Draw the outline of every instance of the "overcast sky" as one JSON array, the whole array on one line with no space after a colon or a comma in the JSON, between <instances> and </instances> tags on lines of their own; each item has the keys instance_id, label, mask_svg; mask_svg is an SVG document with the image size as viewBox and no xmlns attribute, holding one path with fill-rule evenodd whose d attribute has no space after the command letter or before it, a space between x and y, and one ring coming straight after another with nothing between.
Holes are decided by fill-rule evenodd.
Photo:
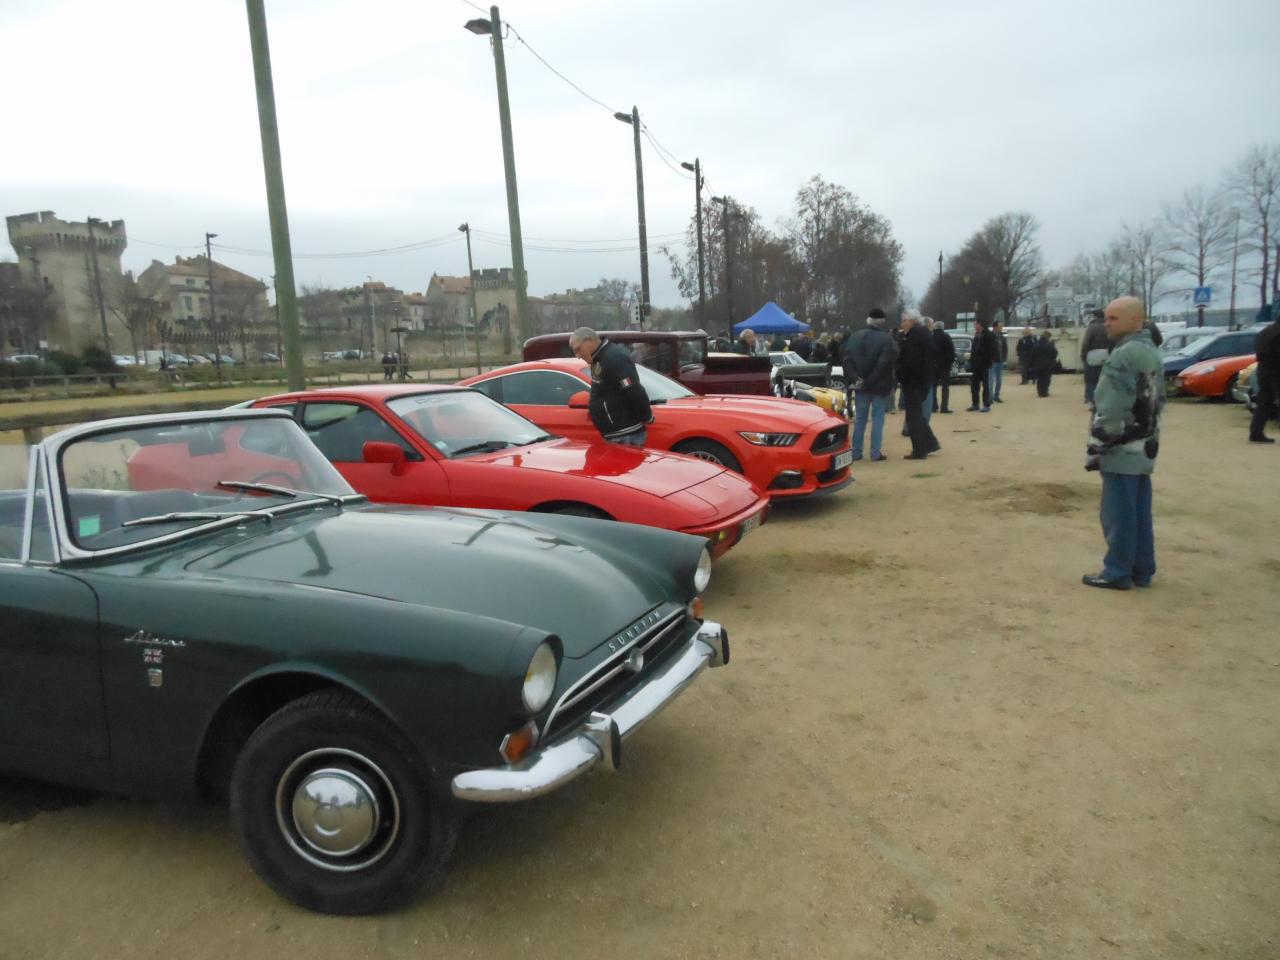
<instances>
[{"instance_id":1,"label":"overcast sky","mask_svg":"<svg viewBox=\"0 0 1280 960\"><path fill-rule=\"evenodd\" d=\"M632 130L609 115L635 105L659 142L681 159L701 157L710 189L755 207L770 227L789 214L796 189L814 173L843 185L891 221L906 250L903 281L921 296L943 250L952 253L989 216L1016 208L1034 212L1051 266L1103 245L1126 222L1146 220L1197 182L1211 185L1250 144L1280 140L1275 94L1280 63L1280 4L1273 0L1084 0L1075 3L818 0L792 5L769 0L636 0L509 0L500 11L526 42L508 35L506 49L522 220L528 246L613 248L615 252L525 251L533 295L591 285L603 276L640 277L637 246ZM5 215L49 209L66 219L125 219L129 236L126 269L201 251L206 229L231 247L271 250L245 7L241 0L0 0L0 32L7 83L4 148L0 150L0 209ZM506 237L507 219L493 61L487 40L462 29L478 11L459 0L270 0L266 3L297 282L347 286L371 276L409 290L424 290L431 273L466 274L460 223ZM659 245L684 232L695 192L646 141L644 159L653 302L662 307L681 303ZM216 251L215 258L261 278L273 273L271 257ZM509 247L476 236L476 267L510 266ZM439 245L402 254L336 258L310 256L394 247L439 238ZM609 109L591 102L537 61L530 48Z\"/></svg>"}]
</instances>

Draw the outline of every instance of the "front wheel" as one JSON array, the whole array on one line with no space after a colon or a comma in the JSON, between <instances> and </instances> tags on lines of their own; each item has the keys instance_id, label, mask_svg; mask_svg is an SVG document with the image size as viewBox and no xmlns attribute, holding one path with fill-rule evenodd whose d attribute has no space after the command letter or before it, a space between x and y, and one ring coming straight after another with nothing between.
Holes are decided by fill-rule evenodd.
<instances>
[{"instance_id":1,"label":"front wheel","mask_svg":"<svg viewBox=\"0 0 1280 960\"><path fill-rule=\"evenodd\" d=\"M1238 374L1233 374L1229 379L1226 385L1222 398L1227 403L1235 402L1234 393L1238 380Z\"/></svg>"},{"instance_id":2,"label":"front wheel","mask_svg":"<svg viewBox=\"0 0 1280 960\"><path fill-rule=\"evenodd\" d=\"M429 881L442 875L457 836L458 818L448 801L435 792L428 772L413 749L384 718L361 699L345 691L323 691L298 699L272 715L254 732L236 762L230 789L232 819L244 854L256 872L278 893L303 907L323 913L353 915L385 911L408 901Z\"/></svg>"},{"instance_id":3,"label":"front wheel","mask_svg":"<svg viewBox=\"0 0 1280 960\"><path fill-rule=\"evenodd\" d=\"M678 444L673 447L674 452L685 454L712 463L741 474L742 468L739 462L727 448L715 441L703 439L691 439Z\"/></svg>"}]
</instances>

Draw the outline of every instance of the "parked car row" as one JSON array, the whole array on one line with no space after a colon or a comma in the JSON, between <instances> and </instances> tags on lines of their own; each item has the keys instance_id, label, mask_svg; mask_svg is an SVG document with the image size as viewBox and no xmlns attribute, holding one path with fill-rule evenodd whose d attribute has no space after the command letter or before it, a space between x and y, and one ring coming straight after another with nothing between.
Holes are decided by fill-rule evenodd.
<instances>
[{"instance_id":1,"label":"parked car row","mask_svg":"<svg viewBox=\"0 0 1280 960\"><path fill-rule=\"evenodd\" d=\"M576 358L518 363L453 385L372 385L276 395L227 411L124 418L70 428L30 448L23 487L0 491L0 770L129 795L196 794L227 798L239 844L256 872L281 895L312 910L344 914L371 913L403 904L445 869L468 804L516 802L550 793L596 767L618 767L627 738L709 668L730 662L729 637L702 608L714 561L767 520L773 501L840 490L850 482L848 423L810 403L765 396L698 396L646 367L639 373L655 411L647 449L603 443L586 416L589 370Z\"/></svg>"}]
</instances>

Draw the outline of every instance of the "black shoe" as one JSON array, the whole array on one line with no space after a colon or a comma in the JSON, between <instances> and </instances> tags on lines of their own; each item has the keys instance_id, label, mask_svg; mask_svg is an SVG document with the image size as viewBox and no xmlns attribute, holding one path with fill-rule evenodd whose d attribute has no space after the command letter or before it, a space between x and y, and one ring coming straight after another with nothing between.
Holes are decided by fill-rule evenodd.
<instances>
[{"instance_id":1,"label":"black shoe","mask_svg":"<svg viewBox=\"0 0 1280 960\"><path fill-rule=\"evenodd\" d=\"M1113 580L1108 579L1100 575L1084 575L1082 578L1082 583L1087 586L1105 589L1118 590L1128 590L1132 587L1132 583L1129 579Z\"/></svg>"},{"instance_id":2,"label":"black shoe","mask_svg":"<svg viewBox=\"0 0 1280 960\"><path fill-rule=\"evenodd\" d=\"M997 397L993 398L993 402L998 403L1002 403L1003 401L1001 398Z\"/></svg>"},{"instance_id":3,"label":"black shoe","mask_svg":"<svg viewBox=\"0 0 1280 960\"><path fill-rule=\"evenodd\" d=\"M936 443L929 448L928 454L932 454L937 453L942 449L940 444Z\"/></svg>"},{"instance_id":4,"label":"black shoe","mask_svg":"<svg viewBox=\"0 0 1280 960\"><path fill-rule=\"evenodd\" d=\"M936 412L943 414L951 414L955 411L948 409L942 409Z\"/></svg>"},{"instance_id":5,"label":"black shoe","mask_svg":"<svg viewBox=\"0 0 1280 960\"><path fill-rule=\"evenodd\" d=\"M927 454L920 454L912 453L904 456L904 459L911 460L923 460L927 459Z\"/></svg>"},{"instance_id":6,"label":"black shoe","mask_svg":"<svg viewBox=\"0 0 1280 960\"><path fill-rule=\"evenodd\" d=\"M1267 444L1276 442L1274 438L1270 438L1262 435L1248 437L1249 442Z\"/></svg>"},{"instance_id":7,"label":"black shoe","mask_svg":"<svg viewBox=\"0 0 1280 960\"><path fill-rule=\"evenodd\" d=\"M976 412L980 409L976 406L971 406L966 408L966 412Z\"/></svg>"}]
</instances>

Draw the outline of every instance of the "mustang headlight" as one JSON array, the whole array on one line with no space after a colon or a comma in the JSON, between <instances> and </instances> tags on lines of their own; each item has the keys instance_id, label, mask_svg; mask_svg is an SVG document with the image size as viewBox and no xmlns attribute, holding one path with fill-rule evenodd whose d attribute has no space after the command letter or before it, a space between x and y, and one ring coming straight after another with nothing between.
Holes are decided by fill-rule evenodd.
<instances>
[{"instance_id":1,"label":"mustang headlight","mask_svg":"<svg viewBox=\"0 0 1280 960\"><path fill-rule=\"evenodd\" d=\"M695 593L699 594L703 593L709 584L711 576L711 555L709 550L704 548L699 559L697 567L694 574L694 583Z\"/></svg>"},{"instance_id":2,"label":"mustang headlight","mask_svg":"<svg viewBox=\"0 0 1280 960\"><path fill-rule=\"evenodd\" d=\"M794 433L775 433L740 431L740 436L754 445L775 446L791 446L797 442L799 435ZM808 394L808 399L813 397L807 391L796 390L797 394L803 393Z\"/></svg>"},{"instance_id":3,"label":"mustang headlight","mask_svg":"<svg viewBox=\"0 0 1280 960\"><path fill-rule=\"evenodd\" d=\"M542 642L534 652L525 675L522 691L522 701L525 708L531 713L536 713L546 706L554 690L557 676L557 667L555 653L548 643Z\"/></svg>"}]
</instances>

